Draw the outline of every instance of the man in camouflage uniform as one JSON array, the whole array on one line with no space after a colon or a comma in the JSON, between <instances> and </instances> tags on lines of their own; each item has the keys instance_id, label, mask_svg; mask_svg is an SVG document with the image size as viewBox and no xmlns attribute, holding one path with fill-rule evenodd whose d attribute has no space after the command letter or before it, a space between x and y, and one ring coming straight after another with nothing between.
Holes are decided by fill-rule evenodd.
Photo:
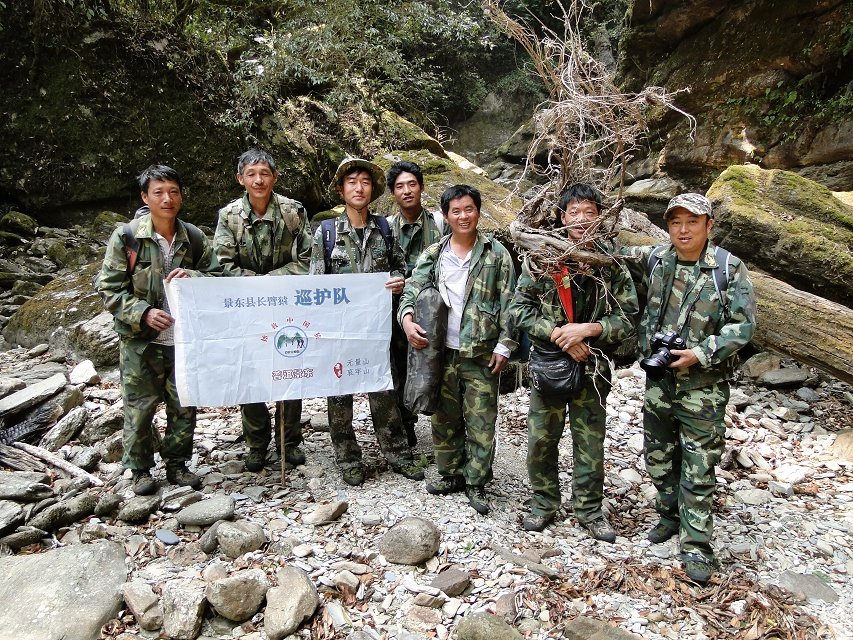
<instances>
[{"instance_id":1,"label":"man in camouflage uniform","mask_svg":"<svg viewBox=\"0 0 853 640\"><path fill-rule=\"evenodd\" d=\"M709 581L716 563L711 544L713 527L712 502L716 481L714 468L721 458L724 445L724 416L738 351L751 340L755 327L755 305L752 286L746 267L739 259L719 250L707 239L714 221L711 202L702 195L689 193L672 198L664 215L671 241L670 246L625 248L622 253L635 259L628 264L639 292L648 296L639 327L639 347L642 358L651 355L651 341L657 332L675 331L686 342L687 349L671 349L674 359L659 382L647 377L644 409L645 465L658 491L656 507L661 520L648 534L649 540L658 544L678 533L683 562L689 578L701 583ZM722 268L725 286L719 288L714 273ZM654 250L658 260L649 260Z\"/></svg>"},{"instance_id":2,"label":"man in camouflage uniform","mask_svg":"<svg viewBox=\"0 0 853 640\"><path fill-rule=\"evenodd\" d=\"M181 407L175 384L173 318L169 313L163 284L177 278L201 276L205 272L217 272L219 266L207 240L197 229L193 229L200 239L201 255L194 255L187 224L177 219L182 203L182 180L175 170L163 165L151 165L138 178L142 199L150 210L130 224L117 227L109 239L98 281L98 289L114 319L114 327L120 338L119 347L122 394L124 409L123 466L133 472L133 491L138 495L152 495L157 488L149 470L154 466L154 433L153 418L158 404L162 399L166 406L167 426L160 452L166 466L167 479L170 483L200 488L201 479L186 469L186 461L190 458L196 418L196 407Z\"/></svg>"},{"instance_id":3,"label":"man in camouflage uniform","mask_svg":"<svg viewBox=\"0 0 853 640\"><path fill-rule=\"evenodd\" d=\"M423 328L413 320L414 305L420 291L430 281L436 282L448 311L448 326L445 344L440 406L432 417L433 443L440 480L427 482L426 489L430 494L446 494L464 489L470 504L478 513L487 514L490 508L483 488L492 476L500 373L505 367L512 350L517 347L508 312L516 278L510 254L501 243L478 231L481 203L481 192L467 185L456 185L447 189L441 196L442 213L452 233L423 252L403 292L398 318L413 348L422 349L428 344Z\"/></svg>"},{"instance_id":4,"label":"man in camouflage uniform","mask_svg":"<svg viewBox=\"0 0 853 640\"><path fill-rule=\"evenodd\" d=\"M301 203L272 192L278 176L274 159L264 150L253 148L242 154L237 163L237 180L245 189L244 195L219 210L213 248L226 276L286 275L307 274L311 248L311 236L306 212ZM266 403L241 404L242 429L250 451L244 463L248 471L258 471L263 468L272 436L269 412ZM279 451L282 423L284 428L285 462L294 466L305 463L305 455L301 448L302 436L300 423L302 407L301 400L276 401L275 424L275 438Z\"/></svg>"},{"instance_id":5,"label":"man in camouflage uniform","mask_svg":"<svg viewBox=\"0 0 853 640\"><path fill-rule=\"evenodd\" d=\"M636 292L628 270L617 264L579 272L577 266L565 267L556 274L533 273L530 261L525 261L511 308L511 314L518 328L529 333L534 351L555 345L576 361L586 363L581 387L568 404L573 448L572 500L576 519L598 540L614 543L616 535L602 511L604 476L605 401L610 389L610 367L607 357L619 343L633 333L638 306ZM560 506L558 467L558 444L565 428L566 402L543 395L531 386L528 419L528 444L527 465L533 496L531 511L523 520L525 530L542 531L553 518ZM601 214L602 198L597 189L588 184L574 184L566 189L559 200L557 225L566 225L571 240L579 244ZM568 288L564 295L571 295L573 318L568 318L557 287ZM611 246L589 247L602 253L614 253Z\"/></svg>"},{"instance_id":6,"label":"man in camouflage uniform","mask_svg":"<svg viewBox=\"0 0 853 640\"><path fill-rule=\"evenodd\" d=\"M402 252L387 228L387 221L369 213L369 205L382 194L385 186L385 178L380 167L369 161L357 158L347 158L339 164L330 189L337 190L344 202L345 210L327 231L335 233L330 254L326 255L323 226L318 228L313 240L310 267L310 274L334 274L390 272L390 278L384 285L394 294L399 294L404 285L405 262ZM367 393L373 425L380 447L393 470L410 479L423 479L423 471L414 464L410 447L407 443L394 390ZM357 443L353 427L353 395L327 397L330 433L337 463L341 469L343 480L354 487L364 482L361 447Z\"/></svg>"},{"instance_id":7,"label":"man in camouflage uniform","mask_svg":"<svg viewBox=\"0 0 853 640\"><path fill-rule=\"evenodd\" d=\"M425 248L439 241L444 234L444 219L438 214L433 215L423 207L421 196L424 184L422 170L417 164L406 161L397 161L387 171L387 187L398 207L398 212L388 217L389 222L394 238L402 248L406 262L405 278L411 277L416 261ZM406 407L403 401L407 372L408 342L399 324L395 322L392 329L391 356L394 374L398 405L410 446L417 444L415 429L418 416ZM395 302L399 301L395 296Z\"/></svg>"}]
</instances>

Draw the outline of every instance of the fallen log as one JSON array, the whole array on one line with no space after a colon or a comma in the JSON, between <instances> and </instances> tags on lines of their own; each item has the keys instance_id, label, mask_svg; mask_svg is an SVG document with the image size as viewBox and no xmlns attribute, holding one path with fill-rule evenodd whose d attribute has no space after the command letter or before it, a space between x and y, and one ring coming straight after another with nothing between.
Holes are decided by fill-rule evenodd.
<instances>
[{"instance_id":1,"label":"fallen log","mask_svg":"<svg viewBox=\"0 0 853 640\"><path fill-rule=\"evenodd\" d=\"M91 486L103 486L103 482L98 478L73 464L39 447L19 442L15 442L12 446L24 451L54 467L69 474L74 477L78 477L86 479Z\"/></svg>"}]
</instances>

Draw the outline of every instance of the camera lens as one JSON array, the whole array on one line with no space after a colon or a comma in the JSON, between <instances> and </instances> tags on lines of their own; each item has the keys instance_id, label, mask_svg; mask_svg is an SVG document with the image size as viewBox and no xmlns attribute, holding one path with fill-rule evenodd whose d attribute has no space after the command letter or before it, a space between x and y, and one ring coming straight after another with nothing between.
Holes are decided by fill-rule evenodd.
<instances>
[{"instance_id":1,"label":"camera lens","mask_svg":"<svg viewBox=\"0 0 853 640\"><path fill-rule=\"evenodd\" d=\"M663 379L668 369L668 366L671 361L671 355L665 347L660 349L649 357L640 361L640 365L650 379L656 381Z\"/></svg>"}]
</instances>

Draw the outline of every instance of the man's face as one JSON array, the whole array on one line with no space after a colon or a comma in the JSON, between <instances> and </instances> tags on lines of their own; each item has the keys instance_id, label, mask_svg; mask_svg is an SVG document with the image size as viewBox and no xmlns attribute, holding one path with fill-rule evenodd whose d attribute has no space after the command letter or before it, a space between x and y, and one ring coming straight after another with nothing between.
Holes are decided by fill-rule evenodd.
<instances>
[{"instance_id":1,"label":"man's face","mask_svg":"<svg viewBox=\"0 0 853 640\"><path fill-rule=\"evenodd\" d=\"M393 191L393 197L400 208L405 210L417 208L421 207L421 195L423 189L414 174L407 172L403 172L397 178L394 184Z\"/></svg>"},{"instance_id":2,"label":"man's face","mask_svg":"<svg viewBox=\"0 0 853 640\"><path fill-rule=\"evenodd\" d=\"M271 197L272 191L277 178L277 172L273 171L266 162L261 162L243 167L242 173L237 174L237 180L246 190L253 199L262 201L267 200Z\"/></svg>"},{"instance_id":3,"label":"man's face","mask_svg":"<svg viewBox=\"0 0 853 640\"><path fill-rule=\"evenodd\" d=\"M670 238L680 258L692 261L699 258L708 239L709 233L713 224L713 220L704 215L700 216L695 215L685 209L678 207L667 216L667 227Z\"/></svg>"},{"instance_id":4,"label":"man's face","mask_svg":"<svg viewBox=\"0 0 853 640\"><path fill-rule=\"evenodd\" d=\"M572 200L567 203L566 208L562 215L562 221L567 228L569 237L575 241L580 240L593 223L596 221L600 214L599 210L596 204L589 200Z\"/></svg>"},{"instance_id":5,"label":"man's face","mask_svg":"<svg viewBox=\"0 0 853 640\"><path fill-rule=\"evenodd\" d=\"M373 182L370 173L365 170L359 170L348 174L344 178L339 190L345 203L350 206L356 209L362 209L368 206L371 201L373 188Z\"/></svg>"},{"instance_id":6,"label":"man's face","mask_svg":"<svg viewBox=\"0 0 853 640\"><path fill-rule=\"evenodd\" d=\"M466 195L450 201L448 211L446 218L453 234L459 236L469 235L476 232L480 214L471 196Z\"/></svg>"},{"instance_id":7,"label":"man's face","mask_svg":"<svg viewBox=\"0 0 853 640\"><path fill-rule=\"evenodd\" d=\"M153 218L168 218L172 219L176 218L180 210L182 203L182 196L180 187L176 181L170 180L159 180L153 179L149 181L147 192L141 192L142 201L148 205Z\"/></svg>"}]
</instances>

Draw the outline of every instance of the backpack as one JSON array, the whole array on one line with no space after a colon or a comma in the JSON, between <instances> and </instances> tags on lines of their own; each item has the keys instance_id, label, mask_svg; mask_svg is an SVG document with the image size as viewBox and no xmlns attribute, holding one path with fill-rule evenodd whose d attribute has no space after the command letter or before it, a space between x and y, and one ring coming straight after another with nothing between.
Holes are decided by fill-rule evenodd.
<instances>
[{"instance_id":1,"label":"backpack","mask_svg":"<svg viewBox=\"0 0 853 640\"><path fill-rule=\"evenodd\" d=\"M728 313L727 297L726 293L728 286L731 253L720 247L715 247L715 257L717 265L713 270L713 278L716 291L723 304L724 312ZM649 283L655 269L662 261L661 255L668 245L659 245L650 253L647 266L647 276Z\"/></svg>"},{"instance_id":2,"label":"backpack","mask_svg":"<svg viewBox=\"0 0 853 640\"><path fill-rule=\"evenodd\" d=\"M331 270L331 257L336 241L336 219L328 219L321 222L322 235L323 239L325 272L330 274ZM370 217L375 223L379 229L382 236L385 241L388 253L391 254L393 246L393 239L390 227L387 220L384 216L379 216L370 214Z\"/></svg>"}]
</instances>

